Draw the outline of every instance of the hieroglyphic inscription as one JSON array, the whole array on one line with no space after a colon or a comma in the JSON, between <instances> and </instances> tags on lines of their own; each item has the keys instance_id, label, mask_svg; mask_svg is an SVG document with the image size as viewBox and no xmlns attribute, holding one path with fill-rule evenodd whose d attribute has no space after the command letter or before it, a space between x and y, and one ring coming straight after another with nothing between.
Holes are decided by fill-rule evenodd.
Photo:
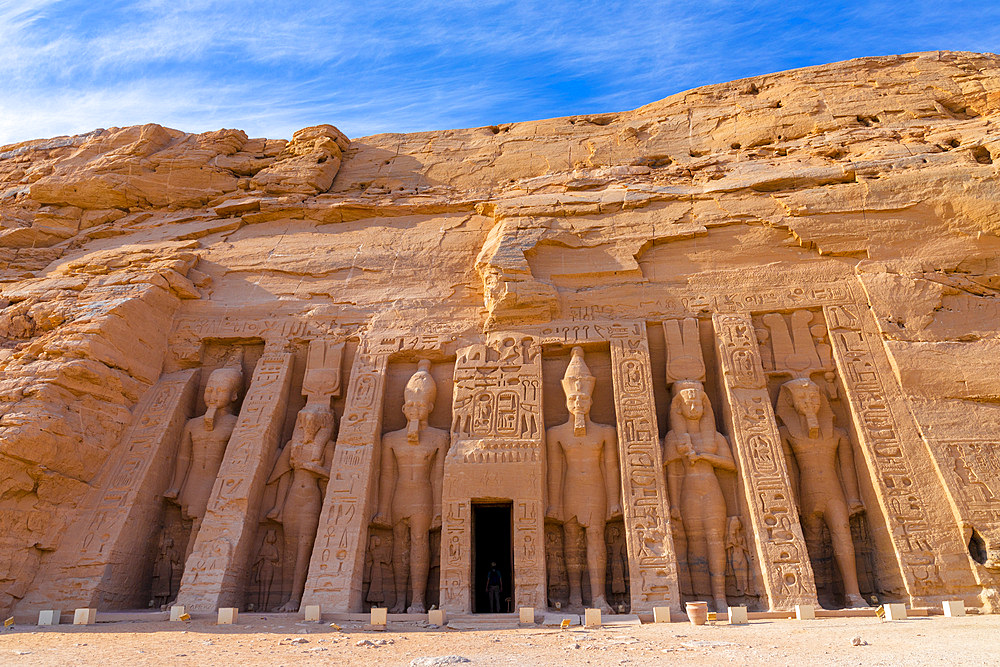
<instances>
[{"instance_id":1,"label":"hieroglyphic inscription","mask_svg":"<svg viewBox=\"0 0 1000 667\"><path fill-rule=\"evenodd\" d=\"M622 482L624 516L631 577L631 613L651 611L652 607L666 605L678 610L680 604L676 556L670 527L667 522L665 481L662 474L663 466L657 426L648 344L644 323L613 324L607 328L610 342Z\"/></svg>"},{"instance_id":2,"label":"hieroglyphic inscription","mask_svg":"<svg viewBox=\"0 0 1000 667\"><path fill-rule=\"evenodd\" d=\"M888 395L888 385L879 369L876 347L880 356L884 357L871 314L854 306L831 306L824 309L834 355L855 423L859 441L885 514L889 519L889 526L905 584L912 601L941 591L943 586L940 556L943 547L940 530L935 530L927 511L926 491L917 482L910 458L915 452L906 450L903 443L904 438L917 443L920 437L909 413L894 407L902 398L897 388L897 402Z\"/></svg>"},{"instance_id":3,"label":"hieroglyphic inscription","mask_svg":"<svg viewBox=\"0 0 1000 667\"><path fill-rule=\"evenodd\" d=\"M197 371L187 370L164 376L146 392L134 412L134 417L118 451L109 457L106 467L80 510L79 521L73 524L63 546L39 574L38 604L65 608L97 606L114 609L143 607L146 603L142 585L147 546L159 525L160 491L167 485L180 433L191 410L198 384ZM33 597L25 599L19 609L26 610L34 603Z\"/></svg>"},{"instance_id":4,"label":"hieroglyphic inscription","mask_svg":"<svg viewBox=\"0 0 1000 667\"><path fill-rule=\"evenodd\" d=\"M195 610L209 610L241 604L250 553L269 467L273 460L281 433L291 380L293 357L292 353L266 351L258 363L216 479L203 521L185 568L177 603Z\"/></svg>"},{"instance_id":5,"label":"hieroglyphic inscription","mask_svg":"<svg viewBox=\"0 0 1000 667\"><path fill-rule=\"evenodd\" d=\"M361 611L364 557L371 511L371 496L375 470L374 457L381 434L386 373L389 355L388 351L373 353L366 344L356 357L351 375L346 404L309 569L302 605L319 605L332 611ZM396 343L385 348L399 347Z\"/></svg>"},{"instance_id":6,"label":"hieroglyphic inscription","mask_svg":"<svg viewBox=\"0 0 1000 667\"><path fill-rule=\"evenodd\" d=\"M545 581L543 507L543 470L542 355L537 341L530 337L495 334L488 345L473 345L459 351L454 374L455 383L452 424L452 444L445 465L441 574L441 605L451 611L472 611L473 583L471 579L471 498L506 498L513 502L513 542L516 585L514 592L514 607L545 607Z\"/></svg>"},{"instance_id":7,"label":"hieroglyphic inscription","mask_svg":"<svg viewBox=\"0 0 1000 667\"><path fill-rule=\"evenodd\" d=\"M994 570L1000 568L1000 443L996 440L976 439L932 440L930 448L936 459L950 492L955 500L959 512L970 533L973 528L984 539L988 559L984 566Z\"/></svg>"},{"instance_id":8,"label":"hieroglyphic inscription","mask_svg":"<svg viewBox=\"0 0 1000 667\"><path fill-rule=\"evenodd\" d=\"M763 583L771 609L789 609L798 604L816 605L817 596L814 578L796 508L771 401L768 393L753 324L749 316L741 314L715 314L713 319L726 396L726 414L746 498L763 576Z\"/></svg>"}]
</instances>

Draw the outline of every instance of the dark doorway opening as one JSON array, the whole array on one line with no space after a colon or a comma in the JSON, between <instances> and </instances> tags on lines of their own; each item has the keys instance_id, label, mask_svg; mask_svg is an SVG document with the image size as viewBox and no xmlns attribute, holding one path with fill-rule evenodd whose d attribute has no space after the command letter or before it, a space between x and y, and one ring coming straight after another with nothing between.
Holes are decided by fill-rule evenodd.
<instances>
[{"instance_id":1,"label":"dark doorway opening","mask_svg":"<svg viewBox=\"0 0 1000 667\"><path fill-rule=\"evenodd\" d=\"M491 609L487 586L487 580L491 567L491 563L495 563L501 579L500 602L499 612L505 613L511 610L514 588L512 534L512 501L472 503L473 551L472 557L473 575L473 613L490 613Z\"/></svg>"}]
</instances>

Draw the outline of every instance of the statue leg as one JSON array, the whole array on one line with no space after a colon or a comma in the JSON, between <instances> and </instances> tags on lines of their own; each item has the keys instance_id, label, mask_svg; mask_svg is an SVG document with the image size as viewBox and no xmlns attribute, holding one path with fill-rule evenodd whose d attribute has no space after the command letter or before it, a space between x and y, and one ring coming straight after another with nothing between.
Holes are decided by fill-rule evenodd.
<instances>
[{"instance_id":1,"label":"statue leg","mask_svg":"<svg viewBox=\"0 0 1000 667\"><path fill-rule=\"evenodd\" d=\"M607 602L605 586L606 580L607 550L605 540L605 521L595 521L585 528L587 563L591 587L592 607L601 609L604 613L611 613L613 610Z\"/></svg>"},{"instance_id":2,"label":"statue leg","mask_svg":"<svg viewBox=\"0 0 1000 667\"><path fill-rule=\"evenodd\" d=\"M409 529L409 519L402 519L393 525L393 560L392 565L394 581L395 601L390 613L403 613L406 607L407 589L407 581L409 573L408 551L406 545L406 540Z\"/></svg>"},{"instance_id":3,"label":"statue leg","mask_svg":"<svg viewBox=\"0 0 1000 667\"><path fill-rule=\"evenodd\" d=\"M202 520L200 517L195 517L193 520L186 547L186 551L184 559L185 565L193 550L197 535L199 531Z\"/></svg>"},{"instance_id":4,"label":"statue leg","mask_svg":"<svg viewBox=\"0 0 1000 667\"><path fill-rule=\"evenodd\" d=\"M725 612L728 608L726 597L726 564L725 535L725 517L714 517L706 524L706 539L707 553L712 595L714 599L716 612Z\"/></svg>"},{"instance_id":5,"label":"statue leg","mask_svg":"<svg viewBox=\"0 0 1000 667\"><path fill-rule=\"evenodd\" d=\"M860 594L857 574L855 553L846 504L838 499L833 499L828 503L824 516L828 528L830 532L834 555L843 583L846 606L851 607L861 607L868 606Z\"/></svg>"},{"instance_id":6,"label":"statue leg","mask_svg":"<svg viewBox=\"0 0 1000 667\"><path fill-rule=\"evenodd\" d=\"M704 599L712 590L708 557L707 537L705 532L704 509L700 507L696 510L690 506L685 507L684 523L687 541L687 563L692 585L692 592L696 599Z\"/></svg>"},{"instance_id":7,"label":"statue leg","mask_svg":"<svg viewBox=\"0 0 1000 667\"><path fill-rule=\"evenodd\" d=\"M415 517L410 518L410 583L412 590L412 598L411 603L407 610L408 613L422 613L426 611L425 596L430 565L430 544L429 539L430 517Z\"/></svg>"},{"instance_id":8,"label":"statue leg","mask_svg":"<svg viewBox=\"0 0 1000 667\"><path fill-rule=\"evenodd\" d=\"M582 596L582 586L583 554L580 548L580 543L583 538L583 531L575 517L564 524L564 551L569 589L568 609L579 609L583 607Z\"/></svg>"}]
</instances>

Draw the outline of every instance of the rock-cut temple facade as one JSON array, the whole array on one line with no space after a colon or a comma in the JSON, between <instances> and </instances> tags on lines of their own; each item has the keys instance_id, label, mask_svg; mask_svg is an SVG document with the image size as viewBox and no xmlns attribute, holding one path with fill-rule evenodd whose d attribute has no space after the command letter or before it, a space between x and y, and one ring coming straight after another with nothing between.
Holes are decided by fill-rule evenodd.
<instances>
[{"instance_id":1,"label":"rock-cut temple facade","mask_svg":"<svg viewBox=\"0 0 1000 667\"><path fill-rule=\"evenodd\" d=\"M851 61L700 88L631 111L474 128L349 139L330 124L302 129L289 141L248 138L240 129L190 134L152 124L0 146L0 611L27 615L45 609L138 610L178 604L198 613L226 607L273 612L319 604L324 611L418 612L436 606L455 613L591 607L635 614L703 599L714 609L788 610L798 604L840 608L898 602L920 607L955 599L994 613L1000 601L1000 61L994 55L936 52Z\"/></svg>"}]
</instances>

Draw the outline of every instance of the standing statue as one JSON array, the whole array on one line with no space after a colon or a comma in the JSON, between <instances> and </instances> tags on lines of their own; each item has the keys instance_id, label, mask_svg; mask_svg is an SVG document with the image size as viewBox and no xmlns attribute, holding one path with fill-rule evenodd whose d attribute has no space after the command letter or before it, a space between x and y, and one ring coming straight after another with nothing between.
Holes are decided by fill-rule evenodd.
<instances>
[{"instance_id":1,"label":"standing statue","mask_svg":"<svg viewBox=\"0 0 1000 667\"><path fill-rule=\"evenodd\" d=\"M448 448L449 438L447 431L429 426L427 420L433 409L436 392L435 382L430 373L430 361L420 360L417 371L409 380L404 391L403 413L407 420L406 428L383 435L378 510L372 524L391 527L393 532L393 556L392 561L396 602L390 612L424 613L426 605L426 590L430 565L430 531L441 525L441 498L445 456ZM412 594L410 607L406 608L407 580Z\"/></svg>"},{"instance_id":2,"label":"standing statue","mask_svg":"<svg viewBox=\"0 0 1000 667\"><path fill-rule=\"evenodd\" d=\"M278 612L293 612L298 610L304 588L323 503L323 491L329 478L334 449L334 436L335 417L328 403L310 402L298 413L292 437L280 453L267 484L277 483L276 505L267 513L267 518L283 524L284 563L292 568L292 584L289 598L279 607Z\"/></svg>"},{"instance_id":3,"label":"standing statue","mask_svg":"<svg viewBox=\"0 0 1000 667\"><path fill-rule=\"evenodd\" d=\"M714 412L701 383L697 381L681 381L674 384L675 395L671 402L669 417L670 430L664 440L664 460L667 471L672 520L682 521L687 545L687 561L694 595L701 595L711 592L717 613L728 609L725 588L726 552L725 546L727 511L725 499L715 470L736 471L735 463L726 438L716 431Z\"/></svg>"},{"instance_id":4,"label":"standing statue","mask_svg":"<svg viewBox=\"0 0 1000 667\"><path fill-rule=\"evenodd\" d=\"M733 574L735 586L735 595L740 596L747 595L749 591L749 551L746 538L741 519L737 516L730 516L728 520L726 539L726 547L729 569Z\"/></svg>"},{"instance_id":5,"label":"standing statue","mask_svg":"<svg viewBox=\"0 0 1000 667\"><path fill-rule=\"evenodd\" d=\"M179 565L177 551L174 546L174 539L165 532L161 536L159 554L154 570L153 578L154 582L152 590L155 608L162 608L174 598L173 583L175 568Z\"/></svg>"},{"instance_id":6,"label":"standing statue","mask_svg":"<svg viewBox=\"0 0 1000 667\"><path fill-rule=\"evenodd\" d=\"M847 604L852 607L867 606L859 591L854 548L849 518L865 511L859 498L858 485L851 445L844 431L834 426L834 416L825 395L817 384L808 378L797 378L784 383L779 392L776 413L781 425L779 430L793 489L797 495L801 520L807 544L813 546L821 542L823 523L828 528L838 569L841 575Z\"/></svg>"},{"instance_id":7,"label":"standing statue","mask_svg":"<svg viewBox=\"0 0 1000 667\"><path fill-rule=\"evenodd\" d=\"M238 419L232 411L233 404L238 399L243 379L240 354L231 359L230 364L215 370L210 375L204 391L204 399L207 409L205 415L188 420L182 433L179 450L170 488L164 493L164 497L180 504L183 518L193 521L188 541L185 561L193 549L227 446Z\"/></svg>"},{"instance_id":8,"label":"standing statue","mask_svg":"<svg viewBox=\"0 0 1000 667\"><path fill-rule=\"evenodd\" d=\"M583 559L579 546L582 538L585 543L587 569L589 573L592 601L591 606L609 613L613 610L605 599L606 560L605 527L608 520L622 513L616 430L613 426L594 423L590 418L593 391L596 381L585 364L582 347L574 347L562 384L571 418L565 423L547 429L548 517L562 521L564 530L564 552L570 589L569 608L582 608L582 589Z\"/></svg>"},{"instance_id":9,"label":"standing statue","mask_svg":"<svg viewBox=\"0 0 1000 667\"><path fill-rule=\"evenodd\" d=\"M275 577L279 568L280 556L277 544L277 536L274 529L268 529L258 553L258 557L253 566L253 580L258 584L258 598L257 609L262 612L270 610L270 598Z\"/></svg>"}]
</instances>

